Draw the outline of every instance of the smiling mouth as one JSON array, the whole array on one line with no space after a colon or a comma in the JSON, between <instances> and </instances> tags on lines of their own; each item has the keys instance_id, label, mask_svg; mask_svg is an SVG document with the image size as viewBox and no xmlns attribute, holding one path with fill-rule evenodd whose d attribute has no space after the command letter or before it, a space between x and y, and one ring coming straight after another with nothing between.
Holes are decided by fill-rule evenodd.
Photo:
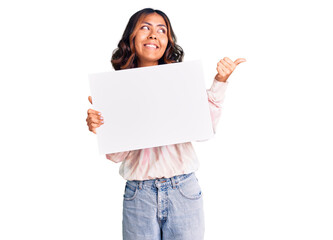
<instances>
[{"instance_id":1,"label":"smiling mouth","mask_svg":"<svg viewBox=\"0 0 333 240\"><path fill-rule=\"evenodd\" d=\"M145 47L150 48L156 49L159 47L157 45L151 44L144 44Z\"/></svg>"}]
</instances>

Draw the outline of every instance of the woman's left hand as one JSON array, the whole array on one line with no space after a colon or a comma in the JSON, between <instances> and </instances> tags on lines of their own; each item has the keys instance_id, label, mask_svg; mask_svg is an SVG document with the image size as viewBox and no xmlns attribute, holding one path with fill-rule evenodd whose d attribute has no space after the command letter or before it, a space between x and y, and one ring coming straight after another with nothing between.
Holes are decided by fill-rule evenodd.
<instances>
[{"instance_id":1,"label":"woman's left hand","mask_svg":"<svg viewBox=\"0 0 333 240\"><path fill-rule=\"evenodd\" d=\"M217 68L216 68L218 72L215 78L217 81L226 82L229 77L231 74L235 69L237 65L241 63L246 61L247 60L243 58L239 58L234 62L230 59L227 57L222 58L217 64Z\"/></svg>"}]
</instances>

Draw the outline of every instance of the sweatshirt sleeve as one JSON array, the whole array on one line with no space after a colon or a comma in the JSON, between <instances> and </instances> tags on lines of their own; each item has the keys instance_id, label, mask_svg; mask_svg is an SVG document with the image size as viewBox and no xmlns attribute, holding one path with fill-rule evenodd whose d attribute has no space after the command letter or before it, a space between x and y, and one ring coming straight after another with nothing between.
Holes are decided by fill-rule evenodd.
<instances>
[{"instance_id":1,"label":"sweatshirt sleeve","mask_svg":"<svg viewBox=\"0 0 333 240\"><path fill-rule=\"evenodd\" d=\"M126 158L128 155L130 151L126 151L124 152L120 152L108 154L106 154L106 158L116 163L121 162L126 159Z\"/></svg>"},{"instance_id":2,"label":"sweatshirt sleeve","mask_svg":"<svg viewBox=\"0 0 333 240\"><path fill-rule=\"evenodd\" d=\"M215 134L218 121L219 121L222 109L222 105L224 100L225 94L225 92L229 83L228 82L221 82L214 79L213 83L210 89L207 89L208 100L209 104L209 108L211 116L214 134Z\"/></svg>"}]
</instances>

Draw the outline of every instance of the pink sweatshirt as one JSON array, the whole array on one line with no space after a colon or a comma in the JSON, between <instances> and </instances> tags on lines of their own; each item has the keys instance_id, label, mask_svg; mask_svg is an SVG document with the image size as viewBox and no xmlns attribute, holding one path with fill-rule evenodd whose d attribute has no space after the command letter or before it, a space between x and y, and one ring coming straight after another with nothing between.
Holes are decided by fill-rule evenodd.
<instances>
[{"instance_id":1,"label":"pink sweatshirt","mask_svg":"<svg viewBox=\"0 0 333 240\"><path fill-rule=\"evenodd\" d=\"M199 166L199 162L191 142L187 142L185 143L175 144L150 148L114 153L110 154L106 154L106 158L117 163L122 161L119 172L122 177L127 180L145 180L159 178L169 178L178 175L190 173L196 171ZM208 98L214 133L221 114L221 108L224 98L228 82L220 82L215 79L210 89L206 90Z\"/></svg>"}]
</instances>

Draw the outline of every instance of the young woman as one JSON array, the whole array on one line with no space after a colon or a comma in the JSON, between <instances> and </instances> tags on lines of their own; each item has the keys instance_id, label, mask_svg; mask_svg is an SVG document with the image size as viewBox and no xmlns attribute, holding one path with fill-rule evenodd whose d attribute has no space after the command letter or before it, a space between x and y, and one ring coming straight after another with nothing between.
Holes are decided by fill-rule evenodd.
<instances>
[{"instance_id":1,"label":"young woman","mask_svg":"<svg viewBox=\"0 0 333 240\"><path fill-rule=\"evenodd\" d=\"M122 162L119 172L122 177L127 180L125 188L123 203L123 239L128 240L168 239L179 240L200 240L204 238L204 219L202 193L197 179L194 172L198 169L199 162L190 141L186 143L177 144L123 152L106 154L106 158L116 163ZM177 45L175 36L168 18L162 11L147 8L137 12L130 18L118 47L113 53L111 62L115 70L125 69L181 62L184 54L182 48ZM221 105L228 82L225 82L238 64L247 60L240 58L234 62L226 57L217 63L217 73L211 87L207 92L214 132L221 113ZM103 118L100 112L89 108L86 121L90 131L96 133L96 128L103 124ZM90 95L88 100L92 102Z\"/></svg>"}]
</instances>

